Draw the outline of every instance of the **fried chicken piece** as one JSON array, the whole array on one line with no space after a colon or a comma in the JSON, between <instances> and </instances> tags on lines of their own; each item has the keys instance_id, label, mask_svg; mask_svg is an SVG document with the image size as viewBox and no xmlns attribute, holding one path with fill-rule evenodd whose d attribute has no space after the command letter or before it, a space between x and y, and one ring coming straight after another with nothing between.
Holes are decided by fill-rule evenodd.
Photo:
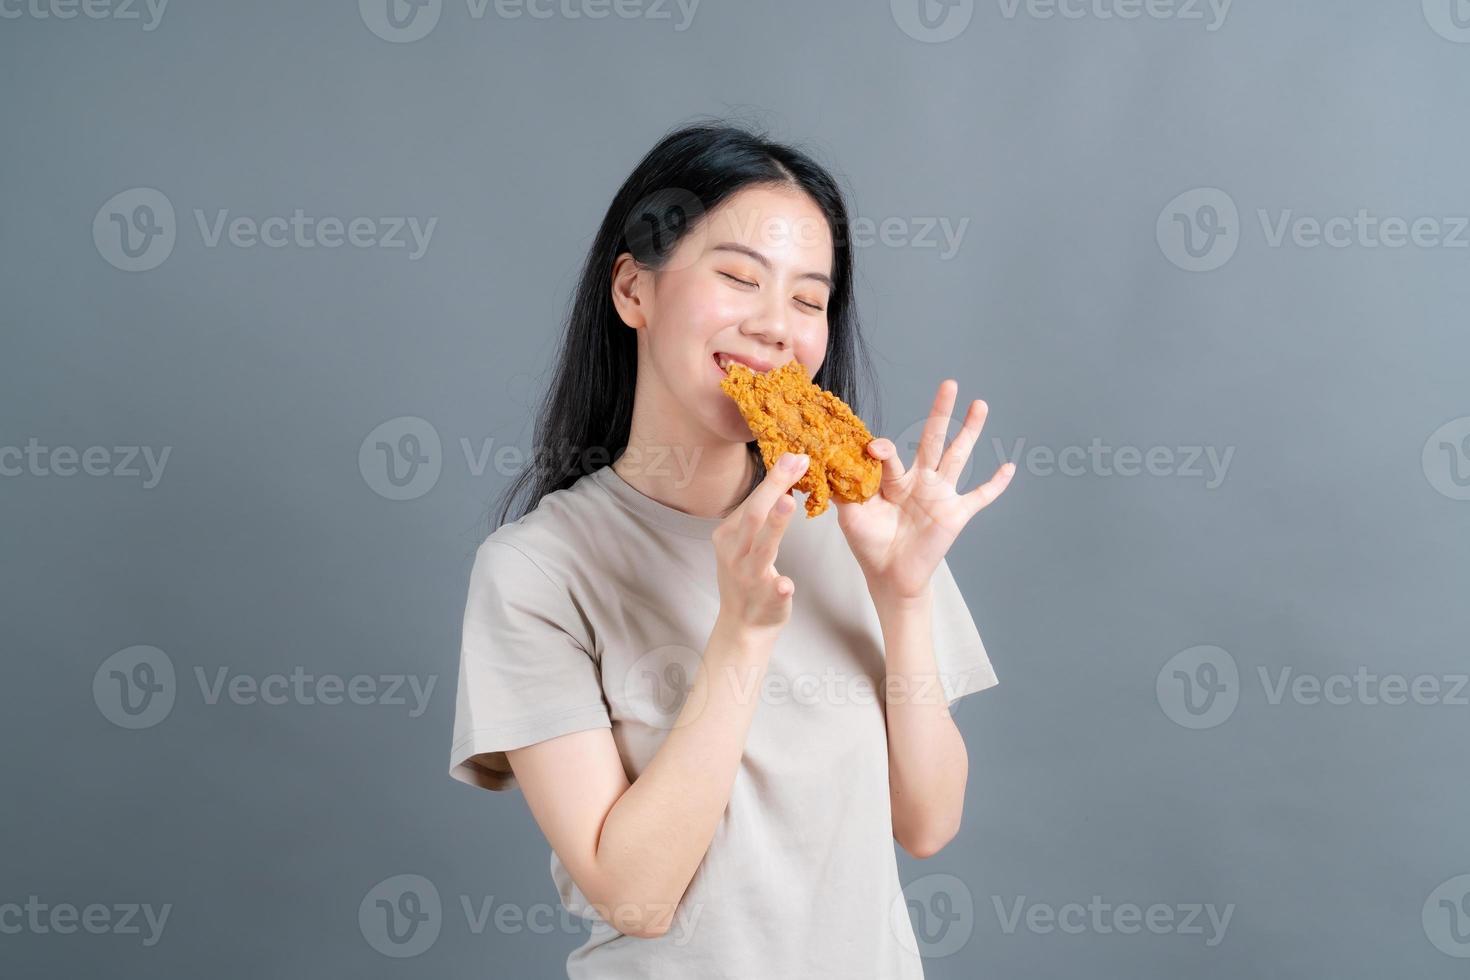
<instances>
[{"instance_id":1,"label":"fried chicken piece","mask_svg":"<svg viewBox=\"0 0 1470 980\"><path fill-rule=\"evenodd\" d=\"M793 488L807 493L805 505L808 520L824 512L830 498L861 503L877 492L881 479L881 462L867 454L866 447L873 437L860 418L840 398L812 383L803 364L794 360L762 374L741 363L732 364L720 387L735 402L757 440L766 468L772 468L783 452L808 454L809 466Z\"/></svg>"}]
</instances>

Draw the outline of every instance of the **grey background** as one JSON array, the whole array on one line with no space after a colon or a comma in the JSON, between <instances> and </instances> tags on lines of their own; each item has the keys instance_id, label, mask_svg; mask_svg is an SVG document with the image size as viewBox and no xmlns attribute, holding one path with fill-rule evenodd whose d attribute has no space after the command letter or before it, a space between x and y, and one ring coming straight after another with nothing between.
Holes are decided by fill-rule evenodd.
<instances>
[{"instance_id":1,"label":"grey background","mask_svg":"<svg viewBox=\"0 0 1470 980\"><path fill-rule=\"evenodd\" d=\"M1470 214L1463 115L1470 47L1438 34L1418 0L1234 4L1217 31L1200 20L1041 17L982 1L959 36L936 44L905 34L901 6L703 1L684 31L679 19L472 16L462 0L446 0L436 29L412 44L380 40L352 4L171 2L154 31L131 19L0 18L0 194L0 445L172 447L162 479L22 473L0 478L5 681L0 686L0 902L171 904L161 941L144 948L140 935L0 933L0 975L558 977L579 933L466 924L459 897L525 910L555 902L544 843L519 794L493 795L451 782L445 770L468 563L507 474L470 471L459 440L523 448L577 267L614 189L662 131L703 114L727 113L799 142L841 173L860 217L969 221L957 255L903 241L859 249L861 308L884 385L880 430L894 436L922 417L940 377L993 406L976 470L997 465L995 445L1235 448L1221 485L1186 475L1065 475L1025 464L1001 502L976 518L949 555L1002 681L957 709L972 760L965 824L958 839L929 862L899 857L904 882L953 874L975 909L962 949L925 959L928 977L1453 977L1468 967L1436 946L1421 915L1438 886L1469 872L1464 705L1269 703L1256 670L1447 676L1466 671L1469 508L1420 457L1431 432L1470 415L1464 311L1470 288L1465 248L1270 247L1256 212L1448 218ZM438 217L428 249L205 246L193 209L242 215ZM207 703L194 673L408 675L436 682L422 716L401 705ZM1226 936L1003 930L994 902L1063 903L1234 904ZM1236 253L1211 273L1179 269L1156 240L1155 223L1171 197L1197 187L1220 188L1239 206ZM378 883L404 873L432 880L445 904L438 941L413 959L380 955L359 925L358 906ZM122 272L92 242L92 220L115 193L156 187L176 208L177 244L156 269ZM1218 645L1239 664L1238 706L1224 723L1195 731L1171 720L1155 681L1177 652ZM91 684L108 656L140 643L165 651L177 674L171 714L133 731L109 721ZM407 416L428 420L442 440L440 478L413 500L387 500L357 454L379 423Z\"/></svg>"}]
</instances>

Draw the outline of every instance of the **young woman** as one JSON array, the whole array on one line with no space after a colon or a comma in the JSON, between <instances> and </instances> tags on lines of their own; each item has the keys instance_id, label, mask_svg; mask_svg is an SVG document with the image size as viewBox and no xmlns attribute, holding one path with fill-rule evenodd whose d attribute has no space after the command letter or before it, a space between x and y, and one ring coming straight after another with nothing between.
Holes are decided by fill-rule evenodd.
<instances>
[{"instance_id":1,"label":"young woman","mask_svg":"<svg viewBox=\"0 0 1470 980\"><path fill-rule=\"evenodd\" d=\"M942 445L958 386L942 381L912 465L904 466L891 440L875 439L867 449L883 469L878 495L807 518L790 490L808 460L787 454L767 473L750 430L720 384L730 357L761 371L798 359L815 381L860 411L856 377L867 365L853 307L853 263L846 206L832 177L805 154L734 127L700 124L667 135L642 160L614 197L587 258L535 439L546 454L509 489L497 529L479 546L468 586L451 763L454 778L495 791L519 787L552 848L551 873L565 908L587 920L591 933L566 961L569 978L922 978L923 972L898 879L894 840L916 858L934 855L960 828L968 757L948 704L998 681L944 556L968 520L1002 493L1014 470L1009 464L969 493L955 486L985 419L985 403L973 401L951 446ZM513 499L526 490L530 505L507 523Z\"/></svg>"}]
</instances>

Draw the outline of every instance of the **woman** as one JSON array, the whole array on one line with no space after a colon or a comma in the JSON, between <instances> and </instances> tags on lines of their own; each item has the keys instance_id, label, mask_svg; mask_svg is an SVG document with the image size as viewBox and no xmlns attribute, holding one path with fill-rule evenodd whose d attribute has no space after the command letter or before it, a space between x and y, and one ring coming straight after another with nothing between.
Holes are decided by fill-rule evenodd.
<instances>
[{"instance_id":1,"label":"woman","mask_svg":"<svg viewBox=\"0 0 1470 980\"><path fill-rule=\"evenodd\" d=\"M936 853L959 829L967 774L967 752L947 708L954 699L998 682L944 556L967 520L1001 494L1014 470L1008 463L987 483L962 495L954 485L985 420L985 403L973 402L952 445L942 447L957 384L942 382L913 465L905 467L887 438L868 444L883 473L880 491L864 503L840 502L815 518L799 517L791 490L808 460L787 454L767 473L749 428L720 385L730 358L762 371L798 359L817 383L857 408L856 373L867 366L855 317L847 211L833 177L801 152L733 127L700 124L667 135L640 162L613 199L585 264L536 439L547 453L509 489L498 528L476 551L465 618L450 774L487 790L520 789L552 848L551 871L564 906L587 919L592 934L567 960L568 977L915 978L924 975L899 884L893 840L919 858ZM531 505L507 523L512 500L525 490Z\"/></svg>"}]
</instances>

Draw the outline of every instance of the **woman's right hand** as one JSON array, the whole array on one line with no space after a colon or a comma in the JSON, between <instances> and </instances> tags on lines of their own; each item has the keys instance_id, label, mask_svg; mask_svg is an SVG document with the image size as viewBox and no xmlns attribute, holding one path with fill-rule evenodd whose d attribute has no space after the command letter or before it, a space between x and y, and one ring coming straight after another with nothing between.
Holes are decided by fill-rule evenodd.
<instances>
[{"instance_id":1,"label":"woman's right hand","mask_svg":"<svg viewBox=\"0 0 1470 980\"><path fill-rule=\"evenodd\" d=\"M793 580L778 573L774 566L781 538L797 506L790 489L806 470L809 460L808 455L785 453L748 497L711 533L716 555L721 617L738 629L775 634L789 619L795 587Z\"/></svg>"}]
</instances>

